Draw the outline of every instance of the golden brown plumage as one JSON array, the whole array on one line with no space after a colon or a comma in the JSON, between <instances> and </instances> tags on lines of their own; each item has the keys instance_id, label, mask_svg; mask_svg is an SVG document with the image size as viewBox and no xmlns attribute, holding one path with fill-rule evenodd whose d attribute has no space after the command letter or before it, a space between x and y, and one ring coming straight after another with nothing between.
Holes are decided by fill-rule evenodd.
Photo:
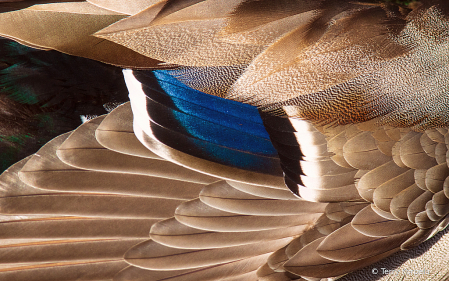
<instances>
[{"instance_id":1,"label":"golden brown plumage","mask_svg":"<svg viewBox=\"0 0 449 281\"><path fill-rule=\"evenodd\" d=\"M130 68L165 69L153 71L124 71L131 101L109 114L86 123L73 132L56 138L31 157L10 168L0 178L4 191L0 204L5 223L5 265L0 277L6 280L198 280L322 280L344 276L341 280L386 280L391 277L400 280L446 280L449 270L434 260L447 258L446 235L418 259L411 258L424 252L434 240L427 241L446 228L449 214L448 167L447 51L448 9L444 1L421 1L409 6L369 2L337 1L299 1L138 0L129 7L118 1L93 1L45 5L0 15L0 34L31 46L56 50ZM227 101L222 98L257 106L259 113L253 107ZM52 36L42 37L51 25ZM397 271L388 275L382 268Z\"/></svg>"}]
</instances>

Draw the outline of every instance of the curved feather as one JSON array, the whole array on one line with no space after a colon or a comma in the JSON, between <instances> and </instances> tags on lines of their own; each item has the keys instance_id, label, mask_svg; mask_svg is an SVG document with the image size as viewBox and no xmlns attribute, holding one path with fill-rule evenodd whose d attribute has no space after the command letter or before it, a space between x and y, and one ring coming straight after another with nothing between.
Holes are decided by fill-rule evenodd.
<instances>
[{"instance_id":1,"label":"curved feather","mask_svg":"<svg viewBox=\"0 0 449 281\"><path fill-rule=\"evenodd\" d=\"M247 278L266 280L308 279L334 277L373 263L399 250L416 246L447 226L446 201L446 128L432 128L446 125L441 100L445 91L444 83L436 82L445 70L445 59L435 57L444 51L445 6L429 0L412 11L403 7L342 1L295 2L283 1L273 5L273 14L260 19L267 11L267 1L165 1L156 3L140 1L129 10L117 2L96 4L57 4L29 9L41 12L48 8L67 14L113 15L115 10L135 15L96 33L168 63L186 65L175 70L146 72L125 71L132 101L110 115L86 123L70 135L56 139L34 156L3 174L0 209L9 215L2 215L3 250L24 260L26 264L1 266L4 278L26 277L59 280L63 271L67 272L66 279L73 279L73 268L81 268L81 278L95 280L240 280ZM208 93L262 106L262 113L256 108L204 95L203 90ZM124 256L133 267L123 269L123 251L144 238ZM147 38L147 46L136 35L150 36L162 33L162 38ZM235 26L252 18L258 19L244 27ZM211 77L209 82L186 82ZM288 187L303 199L286 193ZM109 252L104 245L118 245ZM146 179L155 186L145 188ZM99 271L92 275L87 271L95 268ZM72 227L84 227L85 233ZM24 228L34 233L20 233ZM71 257L63 250L74 251ZM187 36L178 36L185 29Z\"/></svg>"},{"instance_id":2,"label":"curved feather","mask_svg":"<svg viewBox=\"0 0 449 281\"><path fill-rule=\"evenodd\" d=\"M34 6L27 9L1 14L0 20L3 22L0 32L3 36L13 39L30 46L47 49L54 49L66 53L98 60L104 62L125 67L153 67L159 62L138 54L122 46L90 36L97 31L127 16L121 14L97 7L86 2L74 2L72 3L60 3ZM56 33L54 37L44 36L48 28L52 29L54 33ZM74 27L80 24L84 27L74 29ZM40 25L34 24L39 19ZM64 41L58 38L64 38ZM19 20L11 20L15 18ZM65 36L70 34L70 37Z\"/></svg>"},{"instance_id":3,"label":"curved feather","mask_svg":"<svg viewBox=\"0 0 449 281\"><path fill-rule=\"evenodd\" d=\"M121 1L101 0L89 0L88 2L97 6L113 11L120 13L132 15L136 14L150 6L160 2L160 0L144 0L128 2L126 4Z\"/></svg>"}]
</instances>

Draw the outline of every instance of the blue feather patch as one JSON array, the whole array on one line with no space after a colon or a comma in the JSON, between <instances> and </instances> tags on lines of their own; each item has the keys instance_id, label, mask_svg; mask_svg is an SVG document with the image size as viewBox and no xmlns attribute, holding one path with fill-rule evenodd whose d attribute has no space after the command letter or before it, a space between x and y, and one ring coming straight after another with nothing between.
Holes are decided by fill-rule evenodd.
<instances>
[{"instance_id":1,"label":"blue feather patch","mask_svg":"<svg viewBox=\"0 0 449 281\"><path fill-rule=\"evenodd\" d=\"M248 170L264 173L279 175L281 171L276 149L272 145L257 108L249 105L209 95L189 87L179 81L170 74L170 70L159 70L150 72L134 71L136 78L143 84L143 88L147 98L147 111L151 119L153 132L160 141L176 149L197 157L222 164Z\"/></svg>"}]
</instances>

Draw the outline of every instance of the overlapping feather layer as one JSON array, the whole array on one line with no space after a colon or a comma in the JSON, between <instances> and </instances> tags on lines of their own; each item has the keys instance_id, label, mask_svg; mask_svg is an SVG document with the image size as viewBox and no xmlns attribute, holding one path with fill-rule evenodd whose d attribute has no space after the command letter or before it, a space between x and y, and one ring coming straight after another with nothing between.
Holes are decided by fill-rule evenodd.
<instances>
[{"instance_id":1,"label":"overlapping feather layer","mask_svg":"<svg viewBox=\"0 0 449 281\"><path fill-rule=\"evenodd\" d=\"M372 204L362 199L331 203L308 202L293 195L282 183L281 178L262 174L255 178L254 172L234 169L232 174L222 170L225 166L180 152L159 141L151 132L151 123L140 113L143 103L137 103L135 92L133 101L134 123L130 104L123 105L106 117L100 117L84 124L73 133L60 136L49 143L36 154L20 162L5 172L0 179L4 191L1 199L3 259L0 274L3 280L157 280L294 280L337 276L368 265L395 252L421 225L416 226L405 219L394 218ZM430 265L422 262L431 275L422 275L422 281L445 275L445 270L437 274L438 263ZM322 189L306 185L317 194L332 192L332 188ZM438 223L430 230L417 230L428 235L444 223ZM447 254L444 247L436 255L441 257ZM366 132L366 127L360 126L358 134ZM168 161L150 151L164 155Z\"/></svg>"},{"instance_id":2,"label":"overlapping feather layer","mask_svg":"<svg viewBox=\"0 0 449 281\"><path fill-rule=\"evenodd\" d=\"M448 134L447 82L448 6L444 1L427 1L408 7L338 0L304 1L139 0L127 7L118 1L92 0L78 3L43 5L0 15L0 33L30 46L56 50L130 68L170 68L169 75L180 83L202 92L259 106L265 128L279 157L270 155L270 146L256 152L230 139L223 143L213 143L218 139L195 127L176 127L197 119L188 112L197 105L184 103L182 99L158 100L153 87L145 93L145 82L128 72L134 119L134 132L145 148L133 137L128 104L106 118L96 130L99 119L83 125L62 144L63 137L56 139L28 161L23 168L18 164L3 175L21 187L0 206L15 216L10 222L17 222L17 215L23 215L27 222L44 222L43 234L34 236L38 245L70 248L80 241L79 255L63 255L63 263L47 257L16 261L24 264L6 268L1 273L7 278L31 278L60 280L61 276L76 279L75 269L83 270L86 280L262 280L313 280L339 276L371 264L396 252L414 247L446 227L448 222L447 160ZM125 226L94 228L113 232L86 235L86 239L101 237L100 241L71 240L71 234L50 234L51 223L64 223L81 218L83 222L127 219L150 231L150 241L140 234L121 234ZM424 263L430 274L402 274L397 279L426 280L447 278L447 269L437 270L437 263ZM112 237L126 244L114 253L85 250ZM251 130L238 130L260 146L267 139ZM218 161L216 156L226 152L247 157L243 164L225 157ZM149 176L170 194L160 194L161 188L142 186ZM287 186L301 198L289 194L273 163L279 163ZM6 249L29 250L13 240ZM185 184L192 193L179 197L180 186ZM446 248L438 248L436 256L447 257ZM168 135L192 146L187 150ZM420 260L436 259L434 251ZM262 162L269 159L267 166L247 165ZM168 123L160 112L171 113ZM50 27L55 36L43 36ZM128 243L140 243L127 251ZM133 266L125 269L125 261Z\"/></svg>"}]
</instances>

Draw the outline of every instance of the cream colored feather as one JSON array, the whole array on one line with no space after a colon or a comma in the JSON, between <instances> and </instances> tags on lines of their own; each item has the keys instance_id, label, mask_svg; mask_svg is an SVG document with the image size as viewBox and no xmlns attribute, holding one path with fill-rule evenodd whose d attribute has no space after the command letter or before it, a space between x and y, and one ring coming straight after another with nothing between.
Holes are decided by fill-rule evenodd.
<instances>
[{"instance_id":1,"label":"cream colored feather","mask_svg":"<svg viewBox=\"0 0 449 281\"><path fill-rule=\"evenodd\" d=\"M79 280L102 281L173 280L271 280L374 280L447 280L448 237L438 233L449 224L449 198L447 81L448 9L444 1L425 1L412 7L348 1L268 0L167 0L163 1L141 0L128 3L112 0L91 0L81 2L45 4L0 14L0 34L32 47L55 50L128 68L164 68L167 72L123 71L131 100L110 113L87 122L74 131L55 138L33 155L12 166L0 176L0 280ZM179 125L184 117L199 120L190 110L195 107L202 115L217 109L197 106L200 98L167 98L170 86L183 93L196 90L259 107L260 124L267 136L251 135L253 144L271 144L277 156L205 141L206 137L224 135L229 131L195 134L197 129ZM221 151L223 158L237 156L258 158L257 168L247 169L198 156L195 148L182 146L194 143L209 154ZM236 117L226 109L218 120L201 119L200 124L222 123ZM249 133L232 128L240 134L229 142L239 144ZM378 274L381 268L401 270L396 274ZM406 271L421 269L430 271L417 275ZM390 264L382 265L382 260L394 254ZM260 170L268 165L275 167L265 173Z\"/></svg>"}]
</instances>

